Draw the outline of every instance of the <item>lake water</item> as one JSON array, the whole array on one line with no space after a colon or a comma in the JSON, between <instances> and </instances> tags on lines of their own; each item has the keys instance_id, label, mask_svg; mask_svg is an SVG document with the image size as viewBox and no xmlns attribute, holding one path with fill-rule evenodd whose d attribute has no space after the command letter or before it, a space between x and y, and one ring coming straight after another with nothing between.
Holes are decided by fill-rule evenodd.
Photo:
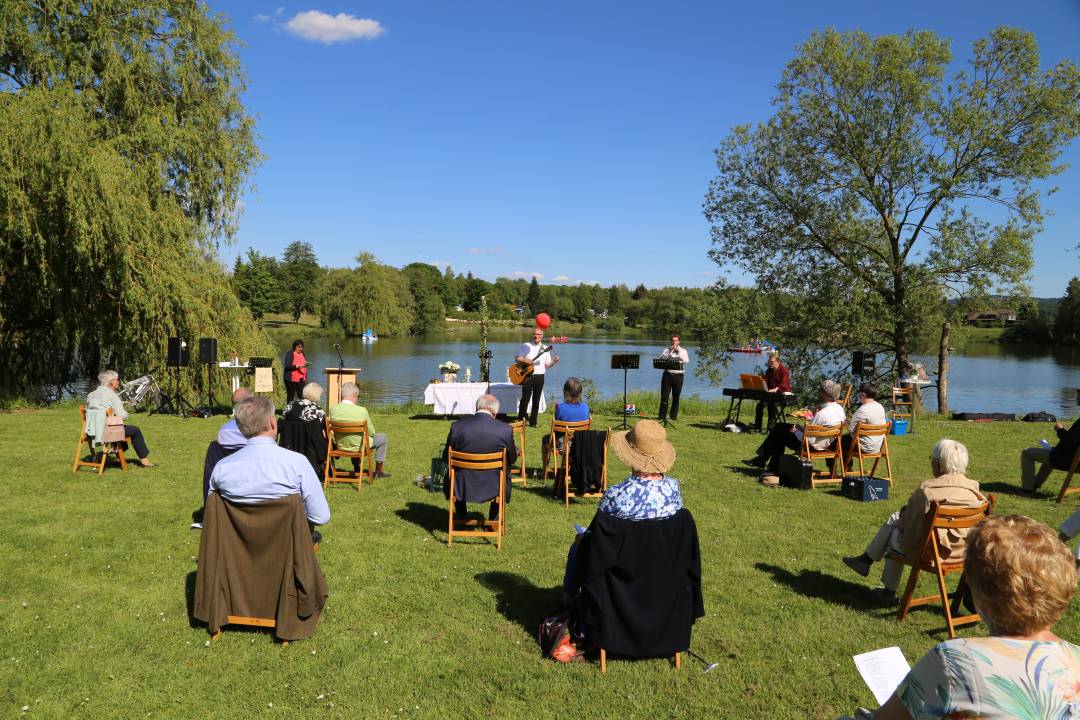
<instances>
[{"instance_id":1,"label":"lake water","mask_svg":"<svg viewBox=\"0 0 1080 720\"><path fill-rule=\"evenodd\" d=\"M950 356L949 400L952 411L1025 413L1042 410L1067 418L1077 414L1077 390L1080 386L1080 348L1021 348L984 344ZM424 389L430 380L441 376L437 366L449 359L461 364L461 380L466 367L471 367L474 381L479 379L479 331L475 326L452 327L452 333L431 338L386 338L367 344L356 338L338 339L346 367L362 367L359 381L365 401L371 404L422 401ZM550 401L568 376L591 379L604 396L618 396L623 390L623 372L609 369L612 353L641 353L641 369L628 371L628 390L659 391L660 371L652 369L651 362L667 344L665 340L571 339L567 344L555 346L561 362L550 371L544 389ZM723 386L738 386L738 373L755 372L764 365L765 355L736 354L722 383L714 385L691 372L696 356L696 345L687 344L692 362L684 383L684 397L696 394L705 399L721 398ZM520 344L531 337L527 329L498 329L489 334L489 347L493 353L491 380L505 380L505 372ZM325 384L325 368L339 366L333 338L305 338L306 353L313 366L309 378ZM936 409L936 391L931 388L924 397L929 408ZM928 369L936 367L936 358L920 357Z\"/></svg>"}]
</instances>

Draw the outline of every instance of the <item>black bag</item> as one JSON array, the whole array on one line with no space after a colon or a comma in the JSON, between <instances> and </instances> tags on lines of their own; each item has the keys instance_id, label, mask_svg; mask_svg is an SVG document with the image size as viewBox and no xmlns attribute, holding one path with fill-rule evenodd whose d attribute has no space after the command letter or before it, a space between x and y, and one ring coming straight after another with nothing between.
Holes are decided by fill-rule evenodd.
<instances>
[{"instance_id":1,"label":"black bag","mask_svg":"<svg viewBox=\"0 0 1080 720\"><path fill-rule=\"evenodd\" d=\"M785 454L780 459L777 474L780 479L780 484L785 487L807 490L812 488L813 466L812 462L803 459L795 455Z\"/></svg>"},{"instance_id":2,"label":"black bag","mask_svg":"<svg viewBox=\"0 0 1080 720\"><path fill-rule=\"evenodd\" d=\"M889 487L887 480L866 476L846 476L843 481L841 491L845 497L865 502L887 499Z\"/></svg>"},{"instance_id":3,"label":"black bag","mask_svg":"<svg viewBox=\"0 0 1080 720\"><path fill-rule=\"evenodd\" d=\"M1021 419L1026 422L1057 422L1057 417L1044 411L1039 411L1024 415Z\"/></svg>"},{"instance_id":4,"label":"black bag","mask_svg":"<svg viewBox=\"0 0 1080 720\"><path fill-rule=\"evenodd\" d=\"M571 615L569 607L563 607L543 619L539 625L537 638L543 657L551 657L551 652L559 643L569 629Z\"/></svg>"}]
</instances>

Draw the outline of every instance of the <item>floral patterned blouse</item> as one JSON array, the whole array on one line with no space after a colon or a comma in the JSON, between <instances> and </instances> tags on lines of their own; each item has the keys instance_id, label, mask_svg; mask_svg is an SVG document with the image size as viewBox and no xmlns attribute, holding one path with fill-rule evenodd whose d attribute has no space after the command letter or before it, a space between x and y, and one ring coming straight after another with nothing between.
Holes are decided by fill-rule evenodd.
<instances>
[{"instance_id":1,"label":"floral patterned blouse","mask_svg":"<svg viewBox=\"0 0 1080 720\"><path fill-rule=\"evenodd\" d=\"M678 512L683 506L679 481L666 475L658 480L648 480L632 475L624 481L609 488L605 493L599 505L599 511L623 519L636 520L659 519L669 517Z\"/></svg>"},{"instance_id":2,"label":"floral patterned blouse","mask_svg":"<svg viewBox=\"0 0 1080 720\"><path fill-rule=\"evenodd\" d=\"M317 404L307 399L299 398L287 404L282 413L283 418L287 420L299 420L309 422L325 423L325 413Z\"/></svg>"},{"instance_id":3,"label":"floral patterned blouse","mask_svg":"<svg viewBox=\"0 0 1080 720\"><path fill-rule=\"evenodd\" d=\"M940 643L919 661L895 692L914 720L945 718L969 718L1031 720L1080 718L1080 648L1068 642L1048 642L989 637L951 640Z\"/></svg>"}]
</instances>

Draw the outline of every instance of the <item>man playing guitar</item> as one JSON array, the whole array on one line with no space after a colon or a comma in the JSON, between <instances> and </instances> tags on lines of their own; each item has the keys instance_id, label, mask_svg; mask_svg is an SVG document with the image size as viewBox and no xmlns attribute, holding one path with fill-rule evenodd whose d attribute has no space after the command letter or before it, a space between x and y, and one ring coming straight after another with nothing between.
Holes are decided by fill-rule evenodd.
<instances>
[{"instance_id":1,"label":"man playing guitar","mask_svg":"<svg viewBox=\"0 0 1080 720\"><path fill-rule=\"evenodd\" d=\"M529 425L535 427L539 403L543 390L546 370L559 362L559 356L544 357L547 353L543 345L543 329L535 328L532 343L523 343L520 347L518 355L514 357L516 362L532 366L533 370L521 385L521 398L518 410L518 419L526 418L526 411L529 410Z\"/></svg>"}]
</instances>

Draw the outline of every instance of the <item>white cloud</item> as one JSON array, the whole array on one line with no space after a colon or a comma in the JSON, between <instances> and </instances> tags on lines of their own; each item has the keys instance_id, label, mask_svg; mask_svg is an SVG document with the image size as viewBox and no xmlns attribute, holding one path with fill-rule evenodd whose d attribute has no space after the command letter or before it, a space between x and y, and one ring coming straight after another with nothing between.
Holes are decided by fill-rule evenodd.
<instances>
[{"instance_id":1,"label":"white cloud","mask_svg":"<svg viewBox=\"0 0 1080 720\"><path fill-rule=\"evenodd\" d=\"M258 14L253 17L255 21L264 23L273 20L277 20L283 13L286 7L282 6L277 8L273 14Z\"/></svg>"},{"instance_id":2,"label":"white cloud","mask_svg":"<svg viewBox=\"0 0 1080 720\"><path fill-rule=\"evenodd\" d=\"M467 250L469 254L476 255L487 255L500 253L503 249L501 246L495 246L493 247L471 247Z\"/></svg>"},{"instance_id":3,"label":"white cloud","mask_svg":"<svg viewBox=\"0 0 1080 720\"><path fill-rule=\"evenodd\" d=\"M385 33L385 28L376 20L356 17L345 13L340 13L333 16L317 10L310 10L296 14L283 26L290 32L302 38L327 44L357 40L372 40Z\"/></svg>"},{"instance_id":4,"label":"white cloud","mask_svg":"<svg viewBox=\"0 0 1080 720\"><path fill-rule=\"evenodd\" d=\"M557 275L551 279L552 282L563 283L570 282L571 278L566 275Z\"/></svg>"},{"instance_id":5,"label":"white cloud","mask_svg":"<svg viewBox=\"0 0 1080 720\"><path fill-rule=\"evenodd\" d=\"M518 270L520 271L514 271L512 275L515 278L524 278L528 279L535 278L539 281L545 277L540 273L536 272L527 272Z\"/></svg>"}]
</instances>

